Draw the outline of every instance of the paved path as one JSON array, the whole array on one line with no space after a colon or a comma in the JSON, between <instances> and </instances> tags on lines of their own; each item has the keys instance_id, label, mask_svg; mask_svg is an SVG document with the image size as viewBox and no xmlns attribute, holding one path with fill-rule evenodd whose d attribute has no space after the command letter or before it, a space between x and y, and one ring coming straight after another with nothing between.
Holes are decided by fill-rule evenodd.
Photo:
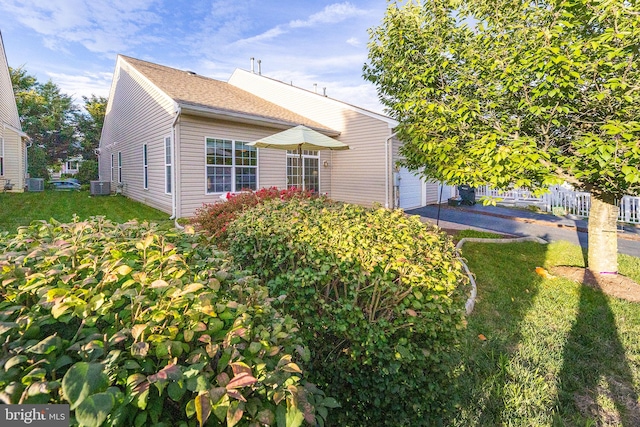
<instances>
[{"instance_id":1,"label":"paved path","mask_svg":"<svg viewBox=\"0 0 640 427\"><path fill-rule=\"evenodd\" d=\"M467 207L453 207L441 205L439 226L443 228L471 228L521 236L537 236L549 241L565 240L586 247L588 243L587 224L585 220L561 217L519 209L478 205ZM631 227L619 228L618 251L621 253L640 257L640 227ZM406 213L420 216L435 223L438 216L438 205L431 205L424 207L406 211Z\"/></svg>"}]
</instances>

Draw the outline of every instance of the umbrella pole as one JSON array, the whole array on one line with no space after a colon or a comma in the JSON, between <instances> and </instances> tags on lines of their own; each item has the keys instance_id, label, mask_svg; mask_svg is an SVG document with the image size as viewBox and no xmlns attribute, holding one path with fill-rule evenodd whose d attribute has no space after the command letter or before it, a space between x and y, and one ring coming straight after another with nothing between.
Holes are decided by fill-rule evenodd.
<instances>
[{"instance_id":1,"label":"umbrella pole","mask_svg":"<svg viewBox=\"0 0 640 427\"><path fill-rule=\"evenodd\" d=\"M302 152L301 145L300 143L298 148L299 160L299 184L304 192L305 188L303 180L303 173L302 156Z\"/></svg>"}]
</instances>

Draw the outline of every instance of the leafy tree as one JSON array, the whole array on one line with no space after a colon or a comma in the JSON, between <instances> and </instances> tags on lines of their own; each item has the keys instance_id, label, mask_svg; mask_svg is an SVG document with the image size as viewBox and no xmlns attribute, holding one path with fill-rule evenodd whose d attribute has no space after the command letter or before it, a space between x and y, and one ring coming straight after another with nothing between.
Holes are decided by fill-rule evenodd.
<instances>
[{"instance_id":1,"label":"leafy tree","mask_svg":"<svg viewBox=\"0 0 640 427\"><path fill-rule=\"evenodd\" d=\"M10 68L10 72L18 109L23 130L30 136L34 144L43 147L46 152L46 159L48 166L75 154L76 146L76 124L78 112L78 108L73 102L73 98L60 92L60 88L52 81L42 84L38 83L36 78L27 74L25 70L21 68L16 69Z\"/></svg>"},{"instance_id":2,"label":"leafy tree","mask_svg":"<svg viewBox=\"0 0 640 427\"><path fill-rule=\"evenodd\" d=\"M84 106L86 113L78 115L78 119L77 126L79 135L79 150L78 154L82 155L84 159L90 159L95 158L95 151L98 147L105 115L106 112L107 98L92 94L90 97L83 96Z\"/></svg>"},{"instance_id":3,"label":"leafy tree","mask_svg":"<svg viewBox=\"0 0 640 427\"><path fill-rule=\"evenodd\" d=\"M550 185L565 181L592 194L589 224L589 268L596 273L617 271L616 200L624 194L639 194L640 188L640 8L639 2L587 0L530 1L504 0L432 0L422 3L390 4L382 24L370 32L369 62L364 68L364 77L376 84L382 102L399 122L398 132L407 166L415 170L423 169L425 176L453 184L488 185L505 189L510 185L528 187L541 192Z\"/></svg>"},{"instance_id":4,"label":"leafy tree","mask_svg":"<svg viewBox=\"0 0 640 427\"><path fill-rule=\"evenodd\" d=\"M32 145L32 146L28 148L28 172L30 177L37 178L43 178L47 181L49 178L49 173L47 168L46 153L44 149L36 145Z\"/></svg>"},{"instance_id":5,"label":"leafy tree","mask_svg":"<svg viewBox=\"0 0 640 427\"><path fill-rule=\"evenodd\" d=\"M76 176L80 184L89 184L93 180L97 180L99 176L98 161L93 159L81 161L78 172Z\"/></svg>"}]
</instances>

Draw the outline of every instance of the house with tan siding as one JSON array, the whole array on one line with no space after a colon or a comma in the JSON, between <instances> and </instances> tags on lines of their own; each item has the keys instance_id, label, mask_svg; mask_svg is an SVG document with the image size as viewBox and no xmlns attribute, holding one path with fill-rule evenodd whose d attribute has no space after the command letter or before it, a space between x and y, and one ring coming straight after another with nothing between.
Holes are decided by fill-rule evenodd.
<instances>
[{"instance_id":1,"label":"house with tan siding","mask_svg":"<svg viewBox=\"0 0 640 427\"><path fill-rule=\"evenodd\" d=\"M178 217L189 217L204 203L216 203L225 193L250 188L298 186L298 155L283 150L256 148L245 144L301 124L349 145L350 151L312 151L303 153L303 186L338 200L366 205L398 206L398 194L403 190L393 186L402 180L394 179L397 141L394 137L395 121L389 117L266 77L251 71L236 70L227 82L208 78L195 73L118 55L99 148L100 181L110 181L112 190L117 188L125 195Z\"/></svg>"},{"instance_id":2,"label":"house with tan siding","mask_svg":"<svg viewBox=\"0 0 640 427\"><path fill-rule=\"evenodd\" d=\"M26 144L29 137L22 131L9 71L1 32L0 34L0 191L7 191L20 192L24 191L26 171Z\"/></svg>"}]
</instances>

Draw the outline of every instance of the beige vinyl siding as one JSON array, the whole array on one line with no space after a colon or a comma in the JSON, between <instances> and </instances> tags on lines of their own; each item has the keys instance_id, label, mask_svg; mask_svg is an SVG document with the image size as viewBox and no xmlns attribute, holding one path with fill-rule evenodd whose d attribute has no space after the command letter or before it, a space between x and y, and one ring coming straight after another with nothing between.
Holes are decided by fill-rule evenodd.
<instances>
[{"instance_id":1,"label":"beige vinyl siding","mask_svg":"<svg viewBox=\"0 0 640 427\"><path fill-rule=\"evenodd\" d=\"M125 62L119 58L111 92L100 145L100 180L111 180L111 154L115 154L116 167L112 191L115 190L118 178L117 170L118 152L122 152L122 181L124 185L124 194L128 197L168 213L172 213L172 196L165 193L164 138L172 135L172 124L175 117L173 101L142 77ZM148 189L144 189L144 177L142 147L145 143L148 148Z\"/></svg>"},{"instance_id":2,"label":"beige vinyl siding","mask_svg":"<svg viewBox=\"0 0 640 427\"><path fill-rule=\"evenodd\" d=\"M17 131L21 131L21 126L9 72L7 59L5 53L1 35L0 36L0 138L4 140L3 173L0 191L4 185L5 180L9 179L13 185L13 192L23 191L25 183L24 179L25 173L25 163L24 159L25 153L25 146L21 136Z\"/></svg>"},{"instance_id":3,"label":"beige vinyl siding","mask_svg":"<svg viewBox=\"0 0 640 427\"><path fill-rule=\"evenodd\" d=\"M326 184L328 177L324 176L324 172L330 172L330 196L338 200L370 206L375 203L385 204L385 141L392 133L395 122L390 118L352 106L330 98L243 70L236 70L230 79L229 83L322 124L327 127L342 132L336 139L350 146L350 150L321 153L320 170L322 182ZM322 162L329 158L329 167L325 168Z\"/></svg>"},{"instance_id":4,"label":"beige vinyl siding","mask_svg":"<svg viewBox=\"0 0 640 427\"><path fill-rule=\"evenodd\" d=\"M12 126L17 129L21 129L18 113L8 68L8 64L4 49L4 45L0 34L0 127L5 123ZM4 129L0 129L0 133L2 133Z\"/></svg>"},{"instance_id":5,"label":"beige vinyl siding","mask_svg":"<svg viewBox=\"0 0 640 427\"><path fill-rule=\"evenodd\" d=\"M179 149L180 157L178 170L180 186L179 192L180 196L178 216L183 217L191 217L197 209L205 203L215 203L220 201L221 193L207 194L206 183L206 158L205 141L207 137L249 142L277 133L282 130L225 121L217 121L207 118L188 115L182 115L179 121ZM258 188L276 187L281 188L286 188L286 150L258 149Z\"/></svg>"},{"instance_id":6,"label":"beige vinyl siding","mask_svg":"<svg viewBox=\"0 0 640 427\"><path fill-rule=\"evenodd\" d=\"M4 173L0 177L4 180L0 183L3 187L5 180L10 180L14 192L23 191L25 183L24 180L24 144L22 141L21 136L11 129L5 127L0 135L4 142Z\"/></svg>"}]
</instances>

